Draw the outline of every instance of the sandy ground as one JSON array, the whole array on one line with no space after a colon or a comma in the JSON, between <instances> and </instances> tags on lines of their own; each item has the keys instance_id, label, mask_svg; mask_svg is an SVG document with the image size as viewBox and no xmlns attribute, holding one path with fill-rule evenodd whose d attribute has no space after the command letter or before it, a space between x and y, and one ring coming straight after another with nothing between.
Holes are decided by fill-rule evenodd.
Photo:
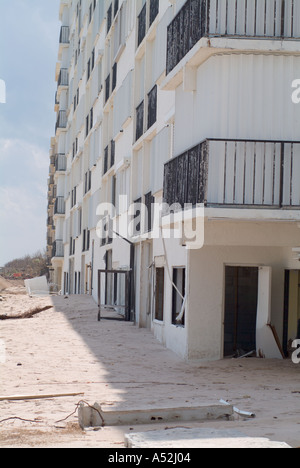
<instances>
[{"instance_id":1,"label":"sandy ground","mask_svg":"<svg viewBox=\"0 0 300 468\"><path fill-rule=\"evenodd\" d=\"M97 309L92 299L86 296L30 298L19 289L20 294L7 290L1 293L0 315L12 315L53 304L53 308L29 319L0 321L0 352L2 347L0 358L0 395L36 395L64 393L85 393L80 396L14 402L0 401L0 447L41 447L124 448L124 433L158 429L165 429L166 425L123 427L106 427L98 431L81 431L78 424L77 405L81 399L90 404L98 403L116 408L167 407L218 404L220 399L225 399L242 410L254 412L257 418L248 420L238 417L233 421L184 424L184 427L208 427L239 430L250 436L265 437L275 441L285 442L294 447L300 447L300 367L289 361L271 361L258 359L226 360L209 363L198 362L186 363L159 344L149 332L127 323L106 321L97 322ZM167 427L176 427L175 423Z\"/></svg>"}]
</instances>

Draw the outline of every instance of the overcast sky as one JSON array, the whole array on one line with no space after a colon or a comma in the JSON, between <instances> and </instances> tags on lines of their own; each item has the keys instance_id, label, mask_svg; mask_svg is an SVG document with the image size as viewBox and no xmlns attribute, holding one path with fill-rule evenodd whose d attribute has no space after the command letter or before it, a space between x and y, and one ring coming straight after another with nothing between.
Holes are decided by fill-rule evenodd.
<instances>
[{"instance_id":1,"label":"overcast sky","mask_svg":"<svg viewBox=\"0 0 300 468\"><path fill-rule=\"evenodd\" d=\"M60 27L59 16L59 0L0 0L0 80L4 80L6 87L6 103L0 103L0 266L13 259L42 250L46 247L47 191L47 182L49 167L49 157L50 139L54 134L55 124L54 101L56 87L55 78L55 65L57 61L59 31Z\"/></svg>"}]
</instances>

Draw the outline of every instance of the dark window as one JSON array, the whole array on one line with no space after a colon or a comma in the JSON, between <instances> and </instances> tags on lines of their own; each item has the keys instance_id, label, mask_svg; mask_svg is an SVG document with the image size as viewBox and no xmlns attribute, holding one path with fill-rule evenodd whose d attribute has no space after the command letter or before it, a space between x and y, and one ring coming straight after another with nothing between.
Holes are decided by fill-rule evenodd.
<instances>
[{"instance_id":1,"label":"dark window","mask_svg":"<svg viewBox=\"0 0 300 468\"><path fill-rule=\"evenodd\" d=\"M164 319L164 268L156 268L156 272L155 291L155 319L161 321L165 320Z\"/></svg>"},{"instance_id":2,"label":"dark window","mask_svg":"<svg viewBox=\"0 0 300 468\"><path fill-rule=\"evenodd\" d=\"M185 321L185 314L183 308L183 299L181 299L185 297L185 275L186 271L185 268L173 268L173 280L172 303L172 324L177 325L183 325L184 327ZM175 289L174 284L176 287Z\"/></svg>"},{"instance_id":3,"label":"dark window","mask_svg":"<svg viewBox=\"0 0 300 468\"><path fill-rule=\"evenodd\" d=\"M115 141L113 140L111 140L111 154L110 167L112 167L114 165L115 161Z\"/></svg>"},{"instance_id":4,"label":"dark window","mask_svg":"<svg viewBox=\"0 0 300 468\"><path fill-rule=\"evenodd\" d=\"M90 131L92 129L93 125L93 108L91 108L90 113Z\"/></svg>"},{"instance_id":5,"label":"dark window","mask_svg":"<svg viewBox=\"0 0 300 468\"><path fill-rule=\"evenodd\" d=\"M115 63L113 67L112 76L112 91L116 88L117 80L117 63Z\"/></svg>"},{"instance_id":6,"label":"dark window","mask_svg":"<svg viewBox=\"0 0 300 468\"><path fill-rule=\"evenodd\" d=\"M152 205L154 204L155 200L150 191L149 193L145 195L145 206L146 210L145 215L145 232L150 232L152 231L153 223L153 209Z\"/></svg>"},{"instance_id":7,"label":"dark window","mask_svg":"<svg viewBox=\"0 0 300 468\"><path fill-rule=\"evenodd\" d=\"M150 0L150 26L151 26L157 16L159 12L159 0Z\"/></svg>"},{"instance_id":8,"label":"dark window","mask_svg":"<svg viewBox=\"0 0 300 468\"><path fill-rule=\"evenodd\" d=\"M157 86L155 85L148 95L148 129L156 122L157 118Z\"/></svg>"},{"instance_id":9,"label":"dark window","mask_svg":"<svg viewBox=\"0 0 300 468\"><path fill-rule=\"evenodd\" d=\"M116 202L116 176L113 176L112 179L112 204L115 208Z\"/></svg>"},{"instance_id":10,"label":"dark window","mask_svg":"<svg viewBox=\"0 0 300 468\"><path fill-rule=\"evenodd\" d=\"M146 2L140 13L138 17L138 46L140 45L144 38L146 34L146 16L147 8L147 4Z\"/></svg>"},{"instance_id":11,"label":"dark window","mask_svg":"<svg viewBox=\"0 0 300 468\"><path fill-rule=\"evenodd\" d=\"M108 169L108 163L109 151L109 147L107 146L104 151L104 161L103 174L107 174L106 173Z\"/></svg>"},{"instance_id":12,"label":"dark window","mask_svg":"<svg viewBox=\"0 0 300 468\"><path fill-rule=\"evenodd\" d=\"M137 107L136 112L136 140L137 140L143 135L144 131L144 101L142 101L142 103Z\"/></svg>"},{"instance_id":13,"label":"dark window","mask_svg":"<svg viewBox=\"0 0 300 468\"><path fill-rule=\"evenodd\" d=\"M107 102L110 96L110 73L106 79L105 84L105 102Z\"/></svg>"},{"instance_id":14,"label":"dark window","mask_svg":"<svg viewBox=\"0 0 300 468\"><path fill-rule=\"evenodd\" d=\"M95 50L94 48L92 52L91 63L91 70L93 70L95 65Z\"/></svg>"},{"instance_id":15,"label":"dark window","mask_svg":"<svg viewBox=\"0 0 300 468\"><path fill-rule=\"evenodd\" d=\"M84 191L85 195L91 188L91 172L90 170L85 173L85 193Z\"/></svg>"},{"instance_id":16,"label":"dark window","mask_svg":"<svg viewBox=\"0 0 300 468\"><path fill-rule=\"evenodd\" d=\"M114 17L115 17L118 11L119 7L119 0L114 0Z\"/></svg>"},{"instance_id":17,"label":"dark window","mask_svg":"<svg viewBox=\"0 0 300 468\"><path fill-rule=\"evenodd\" d=\"M91 73L91 61L89 58L87 65L87 81L89 80Z\"/></svg>"},{"instance_id":18,"label":"dark window","mask_svg":"<svg viewBox=\"0 0 300 468\"><path fill-rule=\"evenodd\" d=\"M111 4L107 12L107 33L108 33L111 27L112 23L112 4Z\"/></svg>"},{"instance_id":19,"label":"dark window","mask_svg":"<svg viewBox=\"0 0 300 468\"><path fill-rule=\"evenodd\" d=\"M86 248L87 252L90 248L90 230L87 230L87 235Z\"/></svg>"},{"instance_id":20,"label":"dark window","mask_svg":"<svg viewBox=\"0 0 300 468\"><path fill-rule=\"evenodd\" d=\"M89 131L89 114L86 118L86 128L85 135L87 138Z\"/></svg>"},{"instance_id":21,"label":"dark window","mask_svg":"<svg viewBox=\"0 0 300 468\"><path fill-rule=\"evenodd\" d=\"M83 238L82 247L82 251L84 252L86 248L86 230L87 229L83 230Z\"/></svg>"},{"instance_id":22,"label":"dark window","mask_svg":"<svg viewBox=\"0 0 300 468\"><path fill-rule=\"evenodd\" d=\"M71 193L71 207L74 207L76 204L76 188L75 186Z\"/></svg>"},{"instance_id":23,"label":"dark window","mask_svg":"<svg viewBox=\"0 0 300 468\"><path fill-rule=\"evenodd\" d=\"M75 254L75 248L76 244L75 239L74 240L71 236L70 238L69 253L70 256Z\"/></svg>"}]
</instances>

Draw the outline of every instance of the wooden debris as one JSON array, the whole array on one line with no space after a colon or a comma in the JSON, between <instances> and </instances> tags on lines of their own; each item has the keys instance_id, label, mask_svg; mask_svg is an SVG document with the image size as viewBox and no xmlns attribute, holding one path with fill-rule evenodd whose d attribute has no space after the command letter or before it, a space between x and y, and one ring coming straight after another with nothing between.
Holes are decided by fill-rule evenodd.
<instances>
[{"instance_id":1,"label":"wooden debris","mask_svg":"<svg viewBox=\"0 0 300 468\"><path fill-rule=\"evenodd\" d=\"M24 395L4 396L0 396L0 401L19 401L24 400L24 401L28 400L32 400L47 399L64 397L79 396L84 395L84 393L60 393L62 394L58 394L38 395Z\"/></svg>"},{"instance_id":2,"label":"wooden debris","mask_svg":"<svg viewBox=\"0 0 300 468\"><path fill-rule=\"evenodd\" d=\"M28 311L24 313L15 315L0 315L0 320L11 320L26 319L31 318L36 315L42 312L53 308L53 306L46 306L42 308L35 308L34 310Z\"/></svg>"}]
</instances>

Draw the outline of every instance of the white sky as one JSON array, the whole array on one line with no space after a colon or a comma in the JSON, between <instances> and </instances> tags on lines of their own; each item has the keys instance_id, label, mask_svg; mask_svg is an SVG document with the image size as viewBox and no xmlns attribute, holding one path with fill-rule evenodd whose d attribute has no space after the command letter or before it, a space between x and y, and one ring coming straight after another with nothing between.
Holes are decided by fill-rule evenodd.
<instances>
[{"instance_id":1,"label":"white sky","mask_svg":"<svg viewBox=\"0 0 300 468\"><path fill-rule=\"evenodd\" d=\"M46 247L47 191L47 182L49 167L49 156L50 140L54 133L55 123L54 102L56 86L55 79L55 66L57 58L60 25L59 18L59 0L0 0L0 80L4 80L6 89L6 103L0 103L0 266L15 258L34 253Z\"/></svg>"}]
</instances>

